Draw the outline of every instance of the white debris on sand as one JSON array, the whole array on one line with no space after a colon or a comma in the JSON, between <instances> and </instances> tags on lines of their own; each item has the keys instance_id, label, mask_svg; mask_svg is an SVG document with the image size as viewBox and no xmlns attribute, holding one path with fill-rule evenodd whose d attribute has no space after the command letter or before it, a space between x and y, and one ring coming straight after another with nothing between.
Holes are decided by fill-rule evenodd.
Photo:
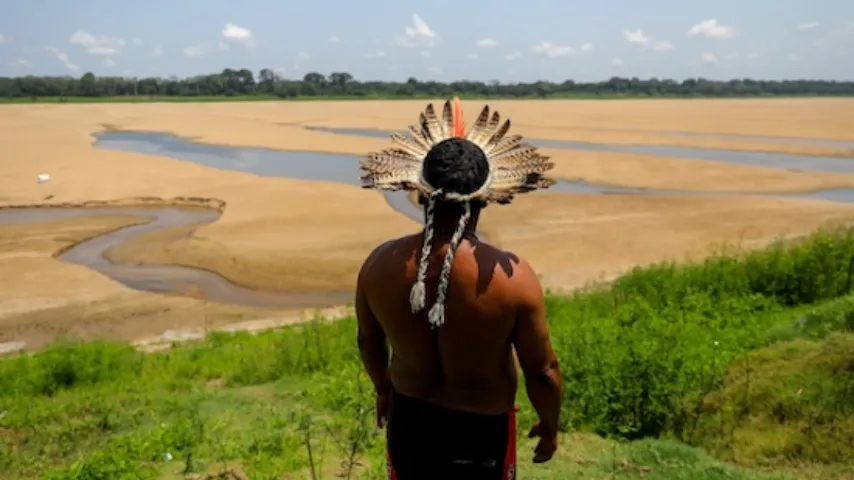
<instances>
[{"instance_id":1,"label":"white debris on sand","mask_svg":"<svg viewBox=\"0 0 854 480\"><path fill-rule=\"evenodd\" d=\"M243 331L255 334L263 331L288 325L302 323L317 318L333 321L353 314L353 308L349 306L338 306L329 308L308 310L301 312L296 312L291 315L285 315L238 322L212 328L210 331L228 332L233 333ZM161 335L138 340L132 343L137 349L147 352L161 351L169 348L174 344L188 341L201 340L205 338L206 332L199 329L192 330L167 330Z\"/></svg>"},{"instance_id":2,"label":"white debris on sand","mask_svg":"<svg viewBox=\"0 0 854 480\"><path fill-rule=\"evenodd\" d=\"M23 350L26 346L26 342L22 341L15 341L13 342L0 343L0 355L5 355L19 352Z\"/></svg>"}]
</instances>

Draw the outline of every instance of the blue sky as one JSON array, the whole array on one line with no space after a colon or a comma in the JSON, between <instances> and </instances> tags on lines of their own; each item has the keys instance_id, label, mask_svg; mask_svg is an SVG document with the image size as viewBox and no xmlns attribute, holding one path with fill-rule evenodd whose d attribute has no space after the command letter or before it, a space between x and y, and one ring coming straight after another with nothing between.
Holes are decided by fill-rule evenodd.
<instances>
[{"instance_id":1,"label":"blue sky","mask_svg":"<svg viewBox=\"0 0 854 480\"><path fill-rule=\"evenodd\" d=\"M358 79L404 80L408 77L441 80L465 79L511 81L558 80L590 81L619 76L682 78L701 76L708 78L803 78L854 79L854 0L720 0L704 2L685 0L607 0L589 1L527 0L523 2L439 0L428 2L392 2L339 0L292 2L281 0L149 0L140 3L112 0L5 0L0 18L0 75L81 75L89 70L98 75L149 76L186 76L219 71L224 68L273 68L285 77L300 78L309 71L348 71Z\"/></svg>"}]
</instances>

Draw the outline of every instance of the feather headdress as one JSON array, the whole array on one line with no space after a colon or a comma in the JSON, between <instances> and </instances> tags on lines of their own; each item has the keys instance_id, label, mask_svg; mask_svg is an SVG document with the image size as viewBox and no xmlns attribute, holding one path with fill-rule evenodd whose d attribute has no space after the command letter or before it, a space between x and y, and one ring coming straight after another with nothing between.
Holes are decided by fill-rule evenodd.
<instances>
[{"instance_id":1,"label":"feather headdress","mask_svg":"<svg viewBox=\"0 0 854 480\"><path fill-rule=\"evenodd\" d=\"M416 281L411 290L410 301L413 313L424 309L426 293L425 281L433 237L433 212L436 200L458 202L464 207L442 266L436 300L428 315L431 325L436 328L444 323L444 307L455 251L461 240L471 213L471 200L507 204L518 194L553 185L555 181L544 174L555 166L547 157L540 154L535 147L522 141L521 135L508 135L510 120L501 121L499 113L484 106L470 131L466 132L460 100L455 98L445 104L440 119L431 103L419 116L419 125L409 127L411 137L392 132L391 137L394 146L379 152L368 153L360 162L361 169L368 173L361 177L364 187L390 191L401 190L417 191L427 199L424 237ZM485 181L476 191L469 193L446 191L433 187L423 176L424 161L431 149L440 142L454 137L466 139L481 148L488 160L489 172Z\"/></svg>"}]
</instances>

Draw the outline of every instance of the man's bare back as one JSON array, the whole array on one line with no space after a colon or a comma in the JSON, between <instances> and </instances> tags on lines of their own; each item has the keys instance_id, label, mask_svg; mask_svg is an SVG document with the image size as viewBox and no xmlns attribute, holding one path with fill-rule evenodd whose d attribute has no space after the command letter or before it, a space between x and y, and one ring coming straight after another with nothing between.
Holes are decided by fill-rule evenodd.
<instances>
[{"instance_id":1,"label":"man's bare back","mask_svg":"<svg viewBox=\"0 0 854 480\"><path fill-rule=\"evenodd\" d=\"M440 328L432 330L423 313L413 314L409 302L409 290L414 282L423 234L417 234L390 241L376 248L366 261L360 274L357 301L361 329L375 321L377 328L381 328L392 347L393 354L389 367L389 375L393 386L403 394L448 408L472 413L489 414L505 413L513 407L517 386L517 376L513 350L515 343L522 361L545 371L553 359L547 358L551 352L545 331L542 291L535 274L527 262L469 236L465 238L456 251L446 305L447 322ZM432 251L426 285L435 286L448 246L447 239L437 238ZM435 297L435 288L427 288L428 300ZM542 320L542 325L535 325L532 315Z\"/></svg>"}]
</instances>

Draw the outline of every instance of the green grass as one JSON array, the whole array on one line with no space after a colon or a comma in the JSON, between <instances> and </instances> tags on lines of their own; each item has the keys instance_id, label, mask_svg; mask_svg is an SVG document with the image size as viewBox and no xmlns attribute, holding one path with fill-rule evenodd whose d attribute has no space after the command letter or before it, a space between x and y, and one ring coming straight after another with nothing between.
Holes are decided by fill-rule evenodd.
<instances>
[{"instance_id":1,"label":"green grass","mask_svg":"<svg viewBox=\"0 0 854 480\"><path fill-rule=\"evenodd\" d=\"M260 94L256 95L210 96L127 96L93 97L74 96L64 97L0 97L0 104L65 103L75 104L84 103L152 103L156 102L175 103L243 102L264 101L326 101L393 100L405 100L434 99L436 95L427 94L409 95L367 95L363 96L347 95L317 95L283 98L273 95ZM834 98L827 95L767 95L740 97L661 95L654 96L638 94L580 94L563 94L544 97L530 96L519 97L507 96L491 96L464 94L457 95L464 100L523 100L527 101L542 100L609 100L680 99L696 99L700 98L729 100L745 98Z\"/></svg>"},{"instance_id":2,"label":"green grass","mask_svg":"<svg viewBox=\"0 0 854 480\"><path fill-rule=\"evenodd\" d=\"M854 230L821 231L805 240L748 253L722 254L691 265L661 264L635 270L608 286L592 287L568 297L547 296L551 334L562 365L566 392L562 412L563 441L559 455L547 465L531 465L532 443L520 444L520 478L766 479L799 478L838 478L854 474L854 412L849 399L854 397L854 297L850 297L854 272ZM372 388L362 370L355 341L355 320L321 321L259 333L213 334L203 341L150 355L124 345L99 342L80 344L60 342L37 354L0 360L0 478L95 479L184 478L184 474L240 469L253 478L312 478L312 468L320 479L348 471L362 478L383 478L383 436L374 426ZM521 391L520 434L534 421L534 411Z\"/></svg>"},{"instance_id":3,"label":"green grass","mask_svg":"<svg viewBox=\"0 0 854 480\"><path fill-rule=\"evenodd\" d=\"M832 333L824 341L798 340L783 342L752 352L735 362L728 371L719 390L706 396L699 405L696 424L692 426L691 440L705 446L720 457L737 461L744 464L773 465L784 463L809 463L832 464L854 458L854 345L854 334Z\"/></svg>"}]
</instances>

